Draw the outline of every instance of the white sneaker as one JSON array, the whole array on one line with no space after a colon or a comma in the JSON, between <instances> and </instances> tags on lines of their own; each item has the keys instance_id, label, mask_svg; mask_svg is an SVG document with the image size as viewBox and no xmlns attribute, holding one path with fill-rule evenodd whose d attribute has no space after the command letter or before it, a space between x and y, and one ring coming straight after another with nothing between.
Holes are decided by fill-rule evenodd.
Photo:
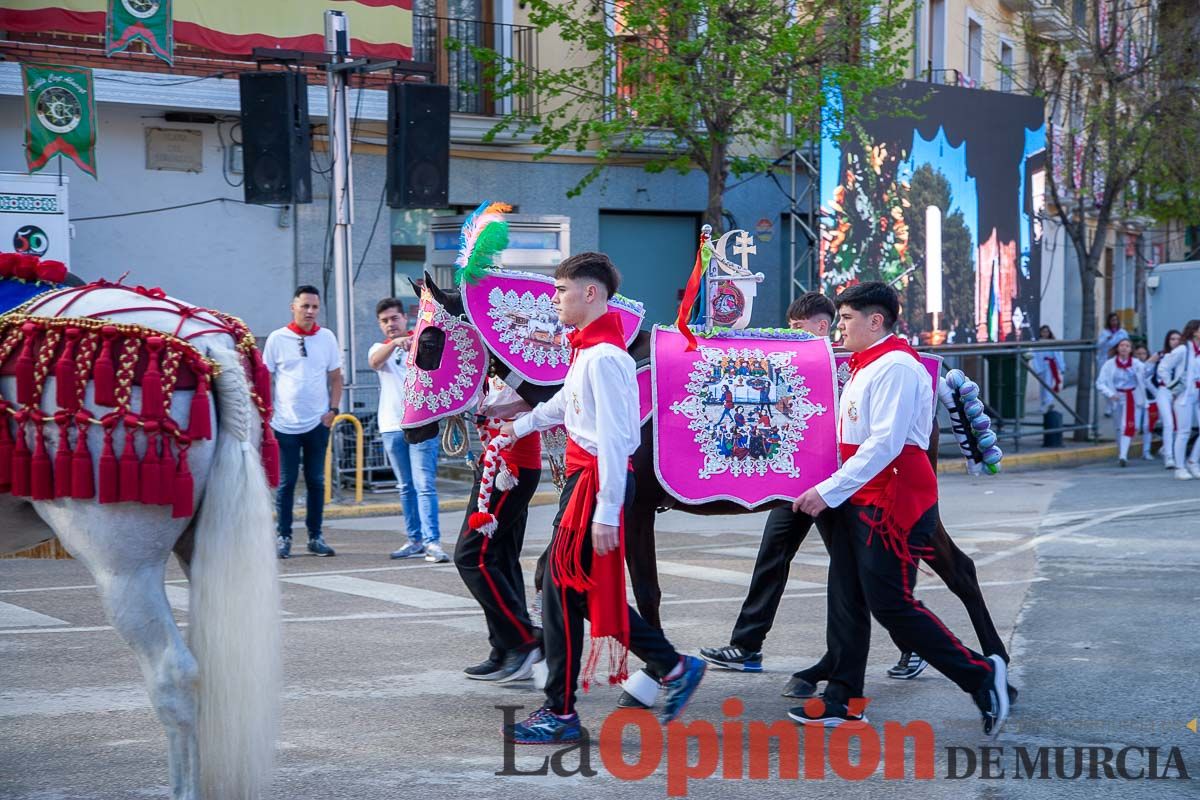
<instances>
[{"instance_id":1,"label":"white sneaker","mask_svg":"<svg viewBox=\"0 0 1200 800\"><path fill-rule=\"evenodd\" d=\"M1177 468L1174 473L1177 480L1192 480L1193 478L1192 474L1187 470L1183 468Z\"/></svg>"},{"instance_id":2,"label":"white sneaker","mask_svg":"<svg viewBox=\"0 0 1200 800\"><path fill-rule=\"evenodd\" d=\"M1193 478L1200 479L1200 463L1192 462L1187 462L1187 469L1190 473Z\"/></svg>"},{"instance_id":3,"label":"white sneaker","mask_svg":"<svg viewBox=\"0 0 1200 800\"><path fill-rule=\"evenodd\" d=\"M1174 460L1169 458L1165 460L1165 468L1169 470L1174 470L1176 467Z\"/></svg>"},{"instance_id":4,"label":"white sneaker","mask_svg":"<svg viewBox=\"0 0 1200 800\"><path fill-rule=\"evenodd\" d=\"M450 561L450 557L444 551L438 543L432 543L425 546L425 561L433 563L444 563Z\"/></svg>"}]
</instances>

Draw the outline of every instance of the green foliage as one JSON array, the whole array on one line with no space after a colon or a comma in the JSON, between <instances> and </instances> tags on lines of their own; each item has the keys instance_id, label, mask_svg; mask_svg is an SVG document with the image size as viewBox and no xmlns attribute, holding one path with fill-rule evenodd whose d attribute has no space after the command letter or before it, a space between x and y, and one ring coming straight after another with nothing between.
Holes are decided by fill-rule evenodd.
<instances>
[{"instance_id":1,"label":"green foliage","mask_svg":"<svg viewBox=\"0 0 1200 800\"><path fill-rule=\"evenodd\" d=\"M937 206L942 212L943 307L946 311L941 328L955 331L957 344L970 341L974 303L975 276L971 250L970 232L961 210L949 211L952 199L951 185L942 173L926 163L913 172L908 197L910 205L903 210L909 231L909 256L915 269L904 295L904 316L913 330L926 329L925 264L926 245L925 214L928 206Z\"/></svg>"},{"instance_id":2,"label":"green foliage","mask_svg":"<svg viewBox=\"0 0 1200 800\"><path fill-rule=\"evenodd\" d=\"M868 94L901 78L909 50L899 42L912 17L907 0L820 0L800 3L777 0L645 0L598 3L588 0L525 0L530 19L542 35L554 37L569 46L573 58L565 65L545 65L535 71L517 59L483 48L473 49L501 97L537 98L536 113L515 112L501 119L488 135L489 139L504 131L530 133L542 156L562 151L594 152L595 165L569 193L578 194L620 156L638 151L648 171L704 169L709 179L709 222L718 223L726 176L764 171L777 155L810 138L822 107L822 83L840 88L850 114ZM788 135L787 116L794 118L794 134Z\"/></svg>"}]
</instances>

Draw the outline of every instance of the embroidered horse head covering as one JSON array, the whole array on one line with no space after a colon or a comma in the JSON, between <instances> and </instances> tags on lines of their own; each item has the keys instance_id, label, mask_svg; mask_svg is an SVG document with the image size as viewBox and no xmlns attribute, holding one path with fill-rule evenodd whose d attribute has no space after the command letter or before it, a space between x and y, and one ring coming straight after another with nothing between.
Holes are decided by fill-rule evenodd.
<instances>
[{"instance_id":1,"label":"embroidered horse head covering","mask_svg":"<svg viewBox=\"0 0 1200 800\"><path fill-rule=\"evenodd\" d=\"M404 385L405 407L401 427L414 429L473 408L486 379L488 354L481 337L471 325L450 312L435 296L427 285L421 294L413 345L407 357L407 372ZM445 335L440 357L434 365L422 364L418 357L422 334L432 328Z\"/></svg>"}]
</instances>

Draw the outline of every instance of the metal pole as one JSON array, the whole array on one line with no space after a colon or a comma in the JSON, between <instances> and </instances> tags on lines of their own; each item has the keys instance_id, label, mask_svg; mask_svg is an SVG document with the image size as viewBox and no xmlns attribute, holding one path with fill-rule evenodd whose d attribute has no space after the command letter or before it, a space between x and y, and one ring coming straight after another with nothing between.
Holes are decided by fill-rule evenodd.
<instances>
[{"instance_id":1,"label":"metal pole","mask_svg":"<svg viewBox=\"0 0 1200 800\"><path fill-rule=\"evenodd\" d=\"M328 114L327 126L332 163L332 199L334 210L333 245L333 266L335 282L335 306L338 338L344 361L345 389L342 405L344 409L350 410L350 390L354 387L356 370L355 336L353 314L354 303L353 296L351 229L353 222L353 192L351 162L351 136L347 98L347 73L334 67L349 59L348 19L341 11L325 11L325 50L331 57L330 68L327 72Z\"/></svg>"}]
</instances>

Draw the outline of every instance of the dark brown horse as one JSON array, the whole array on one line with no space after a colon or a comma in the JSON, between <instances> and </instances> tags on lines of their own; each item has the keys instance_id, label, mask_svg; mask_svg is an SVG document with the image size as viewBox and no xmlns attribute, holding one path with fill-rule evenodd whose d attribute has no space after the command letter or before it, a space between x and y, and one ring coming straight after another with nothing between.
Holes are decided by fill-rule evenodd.
<instances>
[{"instance_id":1,"label":"dark brown horse","mask_svg":"<svg viewBox=\"0 0 1200 800\"><path fill-rule=\"evenodd\" d=\"M649 624L661 627L660 607L661 591L658 578L655 547L655 517L658 512L674 509L703 516L750 514L788 505L785 501L771 502L751 511L731 501L716 501L694 505L679 503L660 484L654 469L653 423L648 420L641 430L642 444L632 457L635 491L633 503L625 514L627 563L638 611ZM978 581L973 561L956 546L939 519L937 531L932 540L933 554L927 563L966 607L984 655L998 654L1007 661L1008 654L991 618ZM434 328L425 328L417 343L416 363L423 369L434 369L440 362L445 338ZM462 317L465 312L458 290L440 289L426 273L426 283L436 300L451 313ZM531 407L548 399L558 391L559 386L541 386L522 381L514 388ZM641 330L628 350L639 368L650 362L650 333ZM405 431L409 443L419 443L435 436L439 430L436 423ZM492 354L489 371L502 378L509 376L509 368ZM928 455L936 471L939 436L936 427L932 433Z\"/></svg>"}]
</instances>

